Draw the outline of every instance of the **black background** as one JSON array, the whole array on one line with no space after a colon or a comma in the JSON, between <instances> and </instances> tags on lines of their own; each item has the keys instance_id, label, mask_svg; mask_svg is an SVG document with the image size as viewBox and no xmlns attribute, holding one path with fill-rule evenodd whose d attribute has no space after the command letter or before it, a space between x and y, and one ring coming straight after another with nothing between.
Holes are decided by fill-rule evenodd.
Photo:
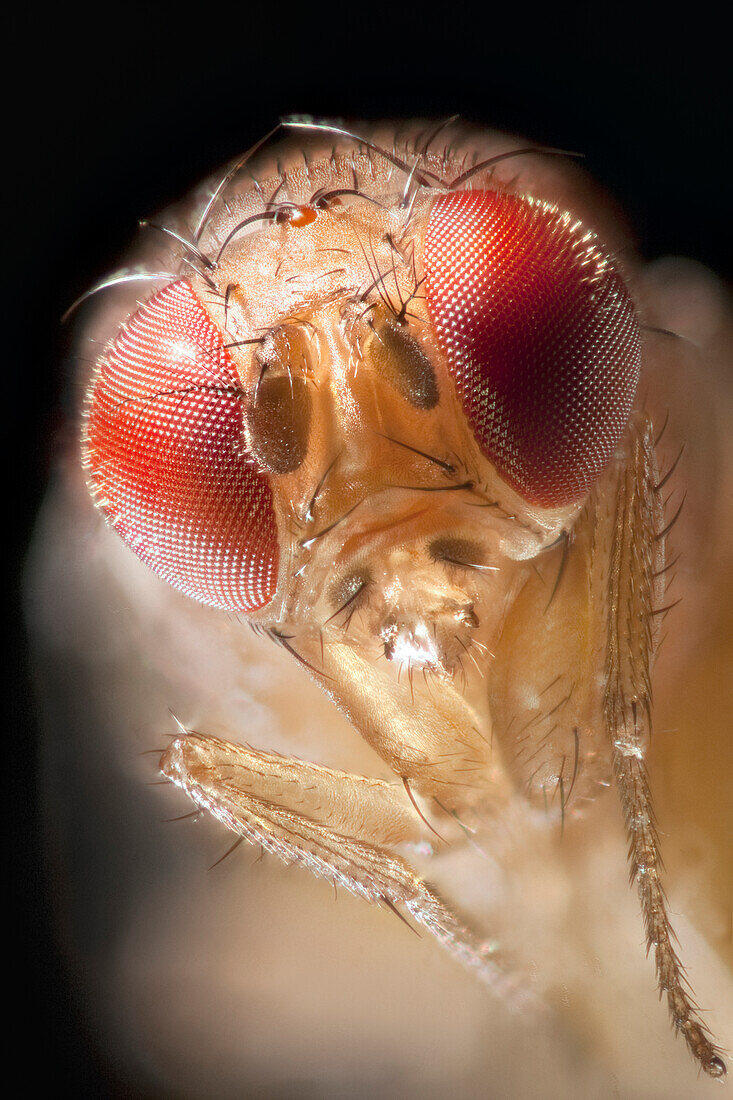
<instances>
[{"instance_id":1,"label":"black background","mask_svg":"<svg viewBox=\"0 0 733 1100\"><path fill-rule=\"evenodd\" d=\"M167 3L143 10L107 4L91 16L69 8L48 16L35 9L12 14L2 65L6 196L3 203L4 369L7 509L4 530L11 595L6 633L14 658L6 665L4 866L15 924L7 966L20 980L5 991L19 1030L52 1073L54 1088L85 1096L136 1095L101 1055L55 954L50 906L37 853L34 783L35 704L27 683L28 663L17 590L18 577L63 416L63 364L70 344L58 318L73 299L108 269L133 235L137 221L175 199L225 159L240 153L288 112L359 118L462 115L545 143L585 153L587 165L627 210L645 256L686 253L731 278L731 90L723 29L704 20L705 11L689 12L685 25L645 27L617 6L608 17L587 12L534 18L524 5L514 24L485 8L482 17L458 6L395 8L315 6L291 12L204 5L193 11ZM29 1086L39 1069L25 1061L21 1067Z\"/></svg>"}]
</instances>

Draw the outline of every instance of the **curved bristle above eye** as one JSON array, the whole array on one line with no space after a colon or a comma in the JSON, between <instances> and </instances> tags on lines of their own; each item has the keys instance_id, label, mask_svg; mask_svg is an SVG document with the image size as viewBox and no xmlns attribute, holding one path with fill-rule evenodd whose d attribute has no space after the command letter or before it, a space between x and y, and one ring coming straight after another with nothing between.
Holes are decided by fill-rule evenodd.
<instances>
[{"instance_id":1,"label":"curved bristle above eye","mask_svg":"<svg viewBox=\"0 0 733 1100\"><path fill-rule=\"evenodd\" d=\"M439 196L432 209L425 240L426 287L430 314L465 412L481 450L527 502L550 508L570 503L585 495L609 461L628 421L639 377L641 357L640 330L633 303L621 276L594 236L558 209L514 195L484 191L468 191Z\"/></svg>"},{"instance_id":2,"label":"curved bristle above eye","mask_svg":"<svg viewBox=\"0 0 733 1100\"><path fill-rule=\"evenodd\" d=\"M271 490L266 476L259 471L244 449L241 391L236 371L221 338L189 283L181 279L155 295L125 324L96 372L88 399L84 437L84 458L93 495L109 522L141 559L177 589L206 604L233 611L252 611L269 604L275 592L279 553Z\"/></svg>"}]
</instances>

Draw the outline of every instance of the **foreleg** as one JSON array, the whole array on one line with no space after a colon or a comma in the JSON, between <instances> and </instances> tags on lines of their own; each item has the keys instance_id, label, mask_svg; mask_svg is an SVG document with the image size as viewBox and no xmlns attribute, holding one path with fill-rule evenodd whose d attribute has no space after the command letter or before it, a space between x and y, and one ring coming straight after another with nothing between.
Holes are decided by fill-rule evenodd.
<instances>
[{"instance_id":1,"label":"foreleg","mask_svg":"<svg viewBox=\"0 0 733 1100\"><path fill-rule=\"evenodd\" d=\"M160 770L202 808L239 836L290 863L298 863L368 901L382 903L399 914L399 906L428 929L459 960L471 968L504 999L516 1004L526 1001L526 993L521 993L516 975L505 972L495 956L495 947L471 931L415 872L402 857L389 850L400 843L423 841L429 833L400 785L344 773L303 761L186 731L172 742L161 758Z\"/></svg>"},{"instance_id":2,"label":"foreleg","mask_svg":"<svg viewBox=\"0 0 733 1100\"><path fill-rule=\"evenodd\" d=\"M727 1069L692 999L691 993L675 949L661 877L662 863L644 757L651 728L651 691L650 668L660 616L663 612L663 546L666 532L658 489L650 423L642 425L632 442L632 459L619 476L615 507L607 518L611 542L611 555L604 586L607 602L607 647L604 709L606 726L611 741L612 763L628 832L631 879L636 882L646 931L647 949L654 952L660 990L665 992L673 1024L684 1037L692 1054L709 1076L723 1077Z\"/></svg>"}]
</instances>

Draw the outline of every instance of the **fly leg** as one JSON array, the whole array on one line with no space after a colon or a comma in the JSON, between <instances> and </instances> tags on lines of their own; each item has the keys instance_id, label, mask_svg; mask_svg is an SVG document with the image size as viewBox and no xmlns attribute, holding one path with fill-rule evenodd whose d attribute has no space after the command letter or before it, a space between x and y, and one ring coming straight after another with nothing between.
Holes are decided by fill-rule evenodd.
<instances>
[{"instance_id":1,"label":"fly leg","mask_svg":"<svg viewBox=\"0 0 733 1100\"><path fill-rule=\"evenodd\" d=\"M727 1069L694 1003L676 951L660 874L662 865L644 756L651 730L651 664L663 601L663 546L665 533L663 510L656 486L656 465L650 423L639 426L632 443L633 458L620 472L615 503L606 517L599 517L601 526L606 525L611 550L602 590L606 598L607 636L604 711L606 729L611 742L612 765L622 805L628 837L631 880L636 883L642 909L648 952L653 950L660 990L664 992L675 1029L683 1035L691 1052L707 1075L722 1078Z\"/></svg>"},{"instance_id":2,"label":"fly leg","mask_svg":"<svg viewBox=\"0 0 733 1100\"><path fill-rule=\"evenodd\" d=\"M503 999L518 1005L526 995L517 993L517 975L505 972L495 957L493 945L470 930L399 854L391 850L398 844L425 840L425 827L400 785L336 771L305 761L186 731L172 742L161 758L160 770L199 806L243 839L259 845L288 864L298 863L366 900L384 904L401 916L399 906L426 928L465 965L472 969Z\"/></svg>"}]
</instances>

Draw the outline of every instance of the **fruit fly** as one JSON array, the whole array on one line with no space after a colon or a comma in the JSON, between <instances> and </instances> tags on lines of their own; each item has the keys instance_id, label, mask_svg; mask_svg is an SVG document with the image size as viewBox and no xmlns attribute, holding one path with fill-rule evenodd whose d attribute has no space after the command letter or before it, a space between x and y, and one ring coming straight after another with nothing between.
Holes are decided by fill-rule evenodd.
<instances>
[{"instance_id":1,"label":"fruit fly","mask_svg":"<svg viewBox=\"0 0 733 1100\"><path fill-rule=\"evenodd\" d=\"M176 734L161 754L160 772L193 801L192 816L212 816L234 835L425 928L521 1016L545 1012L542 959L524 974L495 879L521 875L519 849L569 845L592 821L598 796L618 798L646 943L673 1026L704 1073L721 1079L727 1068L682 967L667 900L647 763L656 707L656 653L674 614L675 537L694 526L678 485L682 450L671 410L678 362L687 345L664 325L665 281L654 283L636 261L614 214L566 155L458 124L353 127L295 119L286 121L180 209L147 224L137 260L89 292L104 317L85 373L80 436L84 479L113 560L183 616L203 614L224 623L235 662L258 665L278 650L294 726L308 676L366 744L349 750L355 767L336 767L326 737L306 755L280 739L255 741L242 714L240 730L207 726L207 714L175 707ZM636 1001L618 1011L646 1013Z\"/></svg>"}]
</instances>

